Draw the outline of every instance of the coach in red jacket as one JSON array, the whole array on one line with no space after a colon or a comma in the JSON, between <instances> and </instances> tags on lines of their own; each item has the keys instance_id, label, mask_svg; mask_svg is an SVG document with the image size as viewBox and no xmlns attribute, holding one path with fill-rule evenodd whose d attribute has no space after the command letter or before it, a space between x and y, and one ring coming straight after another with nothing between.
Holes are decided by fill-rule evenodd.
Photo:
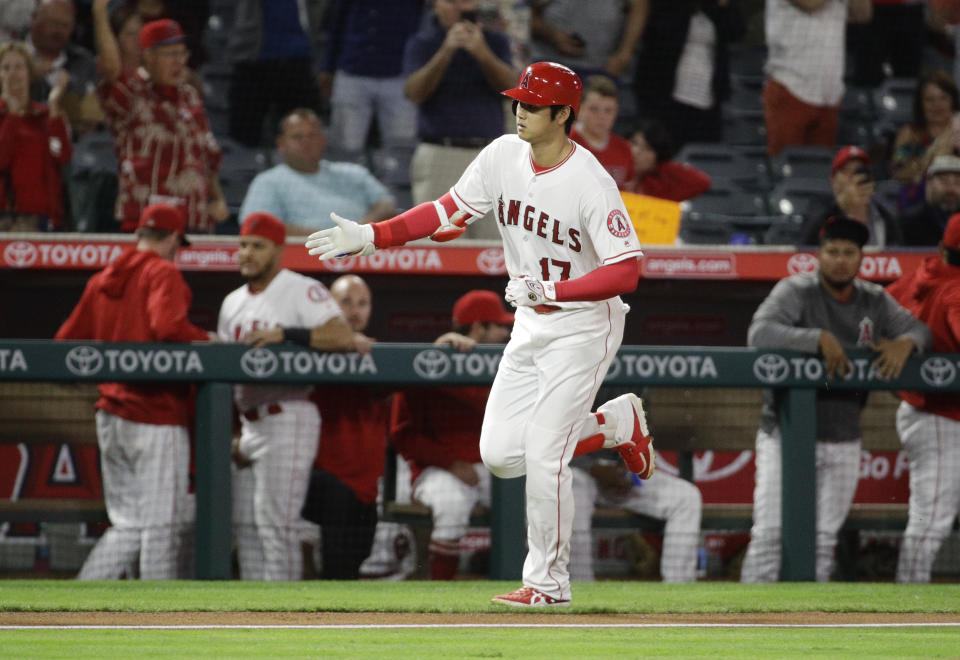
<instances>
[{"instance_id":1,"label":"coach in red jacket","mask_svg":"<svg viewBox=\"0 0 960 660\"><path fill-rule=\"evenodd\" d=\"M896 578L897 582L930 582L932 566L943 540L951 530L960 506L960 396L957 392L901 391L899 395L902 400L897 415L897 429L910 464L910 494L908 522L901 545ZM906 274L888 287L887 291L914 315L929 326L933 336L933 351L950 353L960 352L960 214L955 214L949 220L939 247L939 255L927 258L913 273ZM934 378L954 377L955 367L946 359L923 363Z\"/></svg>"},{"instance_id":2,"label":"coach in red jacket","mask_svg":"<svg viewBox=\"0 0 960 660\"><path fill-rule=\"evenodd\" d=\"M183 577L185 555L181 539L191 530L194 517L193 502L188 494L189 440L187 428L191 399L189 386L122 383L106 383L99 385L100 397L95 405L105 503L112 526L98 542L81 569L78 579L116 579L120 578L165 579ZM192 295L173 261L180 246L185 243L183 214L177 209L165 204L146 206L139 220L137 245L90 279L79 303L55 336L59 340L95 340L115 342L185 342L209 340L208 333L188 322L187 315ZM126 571L128 566L140 567L133 576Z\"/></svg>"},{"instance_id":3,"label":"coach in red jacket","mask_svg":"<svg viewBox=\"0 0 960 660\"><path fill-rule=\"evenodd\" d=\"M395 395L391 419L391 441L403 457L410 461L413 499L431 508L433 525L429 546L431 580L453 580L459 564L461 537L465 534L472 509L478 503L490 506L490 473L482 462L479 447L480 431L490 387L482 386L411 388ZM478 343L503 344L509 337L514 316L503 309L500 295L484 290L472 290L457 300L453 310L454 331L441 336L435 343L452 345L461 350L469 350Z\"/></svg>"}]
</instances>

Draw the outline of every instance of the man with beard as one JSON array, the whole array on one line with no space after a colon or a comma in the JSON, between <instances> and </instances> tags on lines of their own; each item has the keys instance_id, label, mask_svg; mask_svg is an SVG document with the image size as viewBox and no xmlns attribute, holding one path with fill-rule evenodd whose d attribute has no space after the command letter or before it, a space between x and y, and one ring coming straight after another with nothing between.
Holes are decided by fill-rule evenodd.
<instances>
[{"instance_id":1,"label":"man with beard","mask_svg":"<svg viewBox=\"0 0 960 660\"><path fill-rule=\"evenodd\" d=\"M302 525L300 516L320 433L320 419L316 406L309 400L310 388L301 385L273 384L256 385L242 384L234 387L234 401L240 416L241 434L234 444L233 513L241 578L245 580L296 580L302 577L302 559L299 536ZM246 284L226 296L219 313L218 334L223 342L240 342L256 347L285 342L324 351L369 351L370 339L351 329L330 293L320 282L280 267L286 235L282 221L266 213L253 213L245 218L240 231L239 267Z\"/></svg>"},{"instance_id":2,"label":"man with beard","mask_svg":"<svg viewBox=\"0 0 960 660\"><path fill-rule=\"evenodd\" d=\"M913 246L936 246L940 243L948 220L952 214L960 211L960 157L953 155L942 155L935 158L926 173L925 196L925 203L915 210L902 216L900 222L904 237L904 245Z\"/></svg>"},{"instance_id":3,"label":"man with beard","mask_svg":"<svg viewBox=\"0 0 960 660\"><path fill-rule=\"evenodd\" d=\"M797 350L823 357L828 378L844 378L852 369L845 350L865 346L879 353L871 367L881 379L897 379L910 353L927 349L931 343L930 331L879 286L857 277L869 231L863 223L841 216L828 219L820 233L819 270L789 277L778 282L753 317L748 333L748 346L763 348ZM859 416L868 395L867 391L821 390L817 393L816 422L816 490L816 580L828 581L832 573L837 534L848 513L858 481L861 438ZM756 480L751 538L742 567L741 582L772 582L778 578L781 556L781 435L777 405L771 390L767 390L756 442Z\"/></svg>"}]
</instances>

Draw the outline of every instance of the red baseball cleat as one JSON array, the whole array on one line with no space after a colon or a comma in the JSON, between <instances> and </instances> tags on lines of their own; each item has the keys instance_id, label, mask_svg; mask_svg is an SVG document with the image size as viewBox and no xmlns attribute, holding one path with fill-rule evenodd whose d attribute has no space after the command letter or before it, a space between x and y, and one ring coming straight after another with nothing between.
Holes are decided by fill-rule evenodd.
<instances>
[{"instance_id":1,"label":"red baseball cleat","mask_svg":"<svg viewBox=\"0 0 960 660\"><path fill-rule=\"evenodd\" d=\"M492 597L493 602L507 605L515 607L535 607L566 606L570 606L570 600L562 600L554 598L531 587L521 587L514 591L509 593Z\"/></svg>"},{"instance_id":2,"label":"red baseball cleat","mask_svg":"<svg viewBox=\"0 0 960 660\"><path fill-rule=\"evenodd\" d=\"M655 456L653 441L648 429L641 400L634 393L628 393L605 403L597 410L605 415L613 414L618 424L616 433L618 444L616 448L629 469L643 479L649 479L654 472ZM622 423L631 419L633 423L628 426Z\"/></svg>"}]
</instances>

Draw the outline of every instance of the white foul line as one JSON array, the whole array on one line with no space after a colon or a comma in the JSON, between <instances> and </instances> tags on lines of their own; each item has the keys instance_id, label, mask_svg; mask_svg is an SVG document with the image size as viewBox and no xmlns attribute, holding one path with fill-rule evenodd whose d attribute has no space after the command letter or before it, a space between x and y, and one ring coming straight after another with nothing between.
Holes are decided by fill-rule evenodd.
<instances>
[{"instance_id":1,"label":"white foul line","mask_svg":"<svg viewBox=\"0 0 960 660\"><path fill-rule=\"evenodd\" d=\"M411 629L528 628L563 628L576 629L599 628L641 629L648 628L764 628L797 629L891 628L940 627L960 627L960 622L892 622L885 623L802 624L752 623L661 623L587 624L545 623L485 624L481 623L441 624L366 624L268 625L246 624L183 625L0 625L0 633L5 630L246 630L353 630L358 629L373 630Z\"/></svg>"}]
</instances>

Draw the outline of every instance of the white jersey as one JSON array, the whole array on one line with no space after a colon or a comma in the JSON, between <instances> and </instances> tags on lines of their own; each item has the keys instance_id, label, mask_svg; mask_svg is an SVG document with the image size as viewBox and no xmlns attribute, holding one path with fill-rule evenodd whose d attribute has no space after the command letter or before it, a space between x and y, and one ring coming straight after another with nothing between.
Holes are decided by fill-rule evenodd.
<instances>
[{"instance_id":1,"label":"white jersey","mask_svg":"<svg viewBox=\"0 0 960 660\"><path fill-rule=\"evenodd\" d=\"M251 331L279 326L288 327L311 328L322 325L334 318L342 315L340 309L325 286L316 280L282 268L263 291L251 292L248 285L244 285L227 295L221 306L218 324L218 334L222 342L238 342ZM242 384L234 387L234 397L238 408L242 411L264 404L285 400L306 398L310 387L278 385L252 385Z\"/></svg>"},{"instance_id":2,"label":"white jersey","mask_svg":"<svg viewBox=\"0 0 960 660\"><path fill-rule=\"evenodd\" d=\"M535 171L530 145L515 135L509 134L497 139L485 148L468 167L450 192L459 209L479 217L493 209L503 242L506 267L511 278L523 275L539 280L558 281L580 277L604 265L643 256L638 239L615 182L592 154L571 141L572 150L560 164L545 170ZM566 302L557 304L565 308L596 306L600 302Z\"/></svg>"}]
</instances>

